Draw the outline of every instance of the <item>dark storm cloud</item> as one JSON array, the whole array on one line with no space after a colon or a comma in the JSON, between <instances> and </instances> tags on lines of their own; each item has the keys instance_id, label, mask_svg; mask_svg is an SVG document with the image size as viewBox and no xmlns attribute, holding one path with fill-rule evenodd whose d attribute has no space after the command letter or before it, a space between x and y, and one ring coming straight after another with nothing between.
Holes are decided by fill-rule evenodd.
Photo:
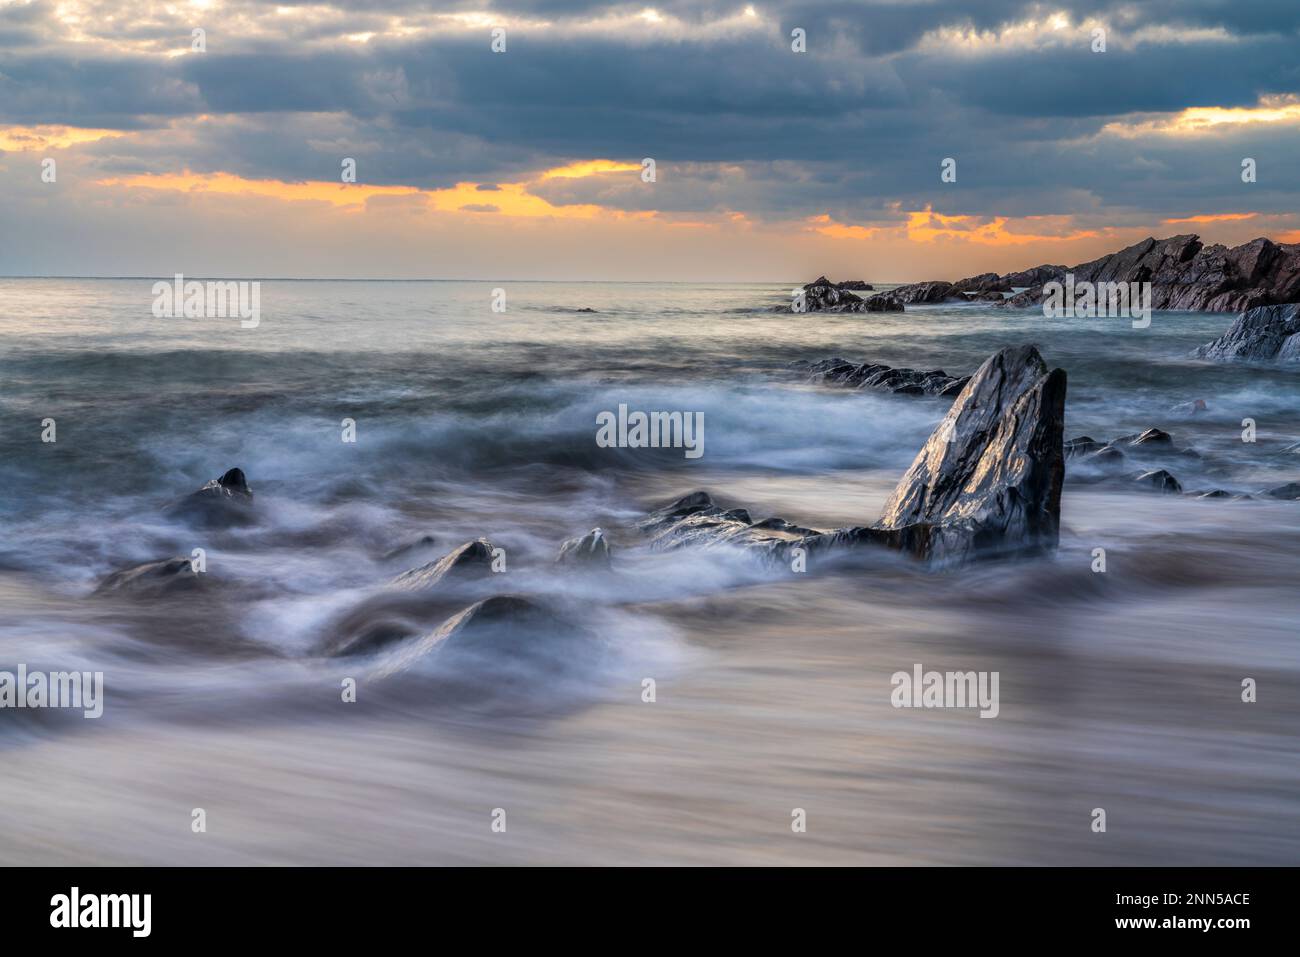
<instances>
[{"instance_id":1,"label":"dark storm cloud","mask_svg":"<svg viewBox=\"0 0 1300 957\"><path fill-rule=\"evenodd\" d=\"M1276 2L1029 3L1018 0L941 0L913 3L755 2L766 26L710 30L719 18L738 18L745 2L590 3L579 0L511 0L440 4L437 13L489 11L553 21L550 30L512 29L506 55L490 53L487 27L355 44L341 36L381 28L388 13L428 14L426 2L335 2L335 20L312 19L315 5L276 2L250 7L261 30L246 35L219 20L210 24L208 52L170 58L113 46L59 44L49 2L0 9L0 122L137 129L207 113L219 119L127 145L116 140L93 147L103 169L116 172L217 171L293 181L337 178L340 157L355 157L364 182L439 187L466 180L504 182L575 159L659 160L663 176L654 193L596 179L550 181L537 190L555 203L595 202L631 209L738 209L776 216L835 210L846 219L895 216L894 207L1048 214L1131 204L1184 213L1190 204L1229 205L1242 199L1235 167L1241 156L1294 150L1292 128L1249 127L1193 149L1148 139L1090 142L1104 123L1136 113L1173 112L1192 106L1253 106L1261 95L1300 92L1296 51L1300 3ZM919 45L939 27L984 31L1067 10L1076 25L1049 45ZM676 33L624 27L596 30L583 22L611 14L635 15L649 6L687 24ZM1107 53L1093 54L1081 22L1091 16L1112 23ZM939 184L938 162L948 155L959 159L959 186ZM1297 187L1279 176L1250 195L1255 202ZM788 32L797 25L808 31L808 53L791 53ZM168 34L155 23L142 23L136 39ZM175 47L188 46L185 31L176 30Z\"/></svg>"}]
</instances>

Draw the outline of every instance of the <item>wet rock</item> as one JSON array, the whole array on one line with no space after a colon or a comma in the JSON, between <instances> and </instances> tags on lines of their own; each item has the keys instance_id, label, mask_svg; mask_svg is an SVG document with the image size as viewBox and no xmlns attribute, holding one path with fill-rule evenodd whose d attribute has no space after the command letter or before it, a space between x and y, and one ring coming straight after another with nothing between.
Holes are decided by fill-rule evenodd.
<instances>
[{"instance_id":1,"label":"wet rock","mask_svg":"<svg viewBox=\"0 0 1300 957\"><path fill-rule=\"evenodd\" d=\"M1272 498L1288 500L1293 500L1300 499L1300 482L1294 482L1279 486L1269 489L1262 493Z\"/></svg>"},{"instance_id":2,"label":"wet rock","mask_svg":"<svg viewBox=\"0 0 1300 957\"><path fill-rule=\"evenodd\" d=\"M1267 361L1300 361L1300 304L1292 304L1265 306L1248 310L1238 317L1223 336L1193 351L1192 356L1219 361L1242 360Z\"/></svg>"},{"instance_id":3,"label":"wet rock","mask_svg":"<svg viewBox=\"0 0 1300 957\"><path fill-rule=\"evenodd\" d=\"M177 557L140 564L112 573L101 580L93 594L97 595L118 594L143 598L152 598L177 594L191 594L207 586L206 574L195 571L190 559Z\"/></svg>"},{"instance_id":4,"label":"wet rock","mask_svg":"<svg viewBox=\"0 0 1300 957\"><path fill-rule=\"evenodd\" d=\"M900 547L932 564L954 564L978 557L1035 554L1053 551L1058 543L1060 494L1064 475L1063 417L1066 382L1065 370L1049 369L1034 346L1007 347L990 357L970 379L945 419L924 446L890 498L874 528L894 533Z\"/></svg>"},{"instance_id":5,"label":"wet rock","mask_svg":"<svg viewBox=\"0 0 1300 957\"><path fill-rule=\"evenodd\" d=\"M1182 485L1172 474L1163 469L1147 471L1135 477L1134 481L1140 487L1167 494L1180 494L1182 490Z\"/></svg>"},{"instance_id":6,"label":"wet rock","mask_svg":"<svg viewBox=\"0 0 1300 957\"><path fill-rule=\"evenodd\" d=\"M956 293L970 293L978 295L995 295L1000 299L1003 293L1008 293L1012 291L1012 285L997 274L990 272L960 280L953 284L952 291Z\"/></svg>"},{"instance_id":7,"label":"wet rock","mask_svg":"<svg viewBox=\"0 0 1300 957\"><path fill-rule=\"evenodd\" d=\"M208 528L228 527L251 524L256 518L253 509L253 494L241 469L231 468L219 478L210 480L202 487L168 508L167 513L170 517Z\"/></svg>"},{"instance_id":8,"label":"wet rock","mask_svg":"<svg viewBox=\"0 0 1300 957\"><path fill-rule=\"evenodd\" d=\"M1169 448L1173 448L1173 439L1170 434L1157 428L1149 428L1131 440L1131 445L1138 446Z\"/></svg>"},{"instance_id":9,"label":"wet rock","mask_svg":"<svg viewBox=\"0 0 1300 957\"><path fill-rule=\"evenodd\" d=\"M873 291L874 287L862 280L850 280L837 283L838 288L843 290L858 291Z\"/></svg>"},{"instance_id":10,"label":"wet rock","mask_svg":"<svg viewBox=\"0 0 1300 957\"><path fill-rule=\"evenodd\" d=\"M864 389L903 394L956 395L970 377L951 377L942 370L925 371L909 369L899 369L876 363L853 363L838 357L813 362L798 361L790 365L805 374L810 382L859 389Z\"/></svg>"},{"instance_id":11,"label":"wet rock","mask_svg":"<svg viewBox=\"0 0 1300 957\"><path fill-rule=\"evenodd\" d=\"M436 546L436 538L431 535L425 535L413 541L397 547L384 554L381 560L387 562L408 558L412 555Z\"/></svg>"},{"instance_id":12,"label":"wet rock","mask_svg":"<svg viewBox=\"0 0 1300 957\"><path fill-rule=\"evenodd\" d=\"M1090 436L1082 436L1064 442L1064 451L1066 459L1086 455L1098 451L1104 447L1102 443L1098 442Z\"/></svg>"},{"instance_id":13,"label":"wet rock","mask_svg":"<svg viewBox=\"0 0 1300 957\"><path fill-rule=\"evenodd\" d=\"M724 509L714 503L708 493L700 491L686 496L653 512L637 526L649 538L651 546L658 550L670 550L688 546L701 547L729 546L744 549L764 559L782 560L788 548L799 543L806 537L820 534L813 530L794 525L779 518L769 518L755 524L746 508Z\"/></svg>"},{"instance_id":14,"label":"wet rock","mask_svg":"<svg viewBox=\"0 0 1300 957\"><path fill-rule=\"evenodd\" d=\"M587 568L602 568L607 569L611 567L611 548L607 538L601 528L594 528L585 535L570 539L562 543L555 563L566 567Z\"/></svg>"},{"instance_id":15,"label":"wet rock","mask_svg":"<svg viewBox=\"0 0 1300 957\"><path fill-rule=\"evenodd\" d=\"M1126 457L1122 450L1112 445L1108 445L1090 454L1086 455L1084 460L1090 464L1110 468L1118 467L1126 462Z\"/></svg>"},{"instance_id":16,"label":"wet rock","mask_svg":"<svg viewBox=\"0 0 1300 957\"><path fill-rule=\"evenodd\" d=\"M955 296L957 292L953 283L942 281L927 281L900 286L891 291L892 295L904 304L923 303L939 303Z\"/></svg>"},{"instance_id":17,"label":"wet rock","mask_svg":"<svg viewBox=\"0 0 1300 957\"><path fill-rule=\"evenodd\" d=\"M1233 493L1220 489L1214 489L1201 492L1195 496L1199 499L1212 499L1231 498Z\"/></svg>"},{"instance_id":18,"label":"wet rock","mask_svg":"<svg viewBox=\"0 0 1300 957\"><path fill-rule=\"evenodd\" d=\"M408 590L425 590L446 581L480 581L492 574L493 554L496 548L487 539L481 538L463 544L448 554L437 560L403 573L395 578L392 583L396 587Z\"/></svg>"}]
</instances>

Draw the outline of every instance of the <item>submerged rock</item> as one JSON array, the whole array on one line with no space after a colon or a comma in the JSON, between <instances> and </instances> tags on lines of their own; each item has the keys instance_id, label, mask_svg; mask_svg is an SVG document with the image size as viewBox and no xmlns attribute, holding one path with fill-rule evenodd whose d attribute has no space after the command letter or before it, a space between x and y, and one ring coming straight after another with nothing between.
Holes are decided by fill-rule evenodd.
<instances>
[{"instance_id":1,"label":"submerged rock","mask_svg":"<svg viewBox=\"0 0 1300 957\"><path fill-rule=\"evenodd\" d=\"M167 509L168 516L206 527L220 527L250 524L256 519L252 509L253 493L241 468L231 468L219 478L210 480L202 487Z\"/></svg>"},{"instance_id":2,"label":"submerged rock","mask_svg":"<svg viewBox=\"0 0 1300 957\"><path fill-rule=\"evenodd\" d=\"M1143 473L1135 477L1134 481L1142 488L1169 494L1181 494L1183 485L1170 473L1162 468Z\"/></svg>"},{"instance_id":3,"label":"submerged rock","mask_svg":"<svg viewBox=\"0 0 1300 957\"><path fill-rule=\"evenodd\" d=\"M923 371L903 368L893 368L883 364L871 363L856 364L838 357L815 362L797 361L790 365L806 374L810 382L828 384L858 389L869 389L901 394L956 395L968 381L969 377L953 377L940 370Z\"/></svg>"},{"instance_id":4,"label":"submerged rock","mask_svg":"<svg viewBox=\"0 0 1300 957\"><path fill-rule=\"evenodd\" d=\"M1293 500L1300 499L1300 482L1292 482L1287 484L1275 487L1268 490L1262 493L1272 498L1288 500Z\"/></svg>"},{"instance_id":5,"label":"submerged rock","mask_svg":"<svg viewBox=\"0 0 1300 957\"><path fill-rule=\"evenodd\" d=\"M207 586L206 574L195 571L190 559L180 557L144 563L115 572L103 578L94 591L96 595L123 594L135 597L154 597L193 593Z\"/></svg>"},{"instance_id":6,"label":"submerged rock","mask_svg":"<svg viewBox=\"0 0 1300 957\"><path fill-rule=\"evenodd\" d=\"M394 548L383 555L381 561L390 562L409 557L415 553L423 551L436 545L436 537L426 534L415 540Z\"/></svg>"},{"instance_id":7,"label":"submerged rock","mask_svg":"<svg viewBox=\"0 0 1300 957\"><path fill-rule=\"evenodd\" d=\"M446 580L471 581L482 580L491 574L495 548L487 539L481 538L463 544L448 554L437 560L407 571L396 577L392 583L396 587L409 590L421 590L433 587Z\"/></svg>"},{"instance_id":8,"label":"submerged rock","mask_svg":"<svg viewBox=\"0 0 1300 957\"><path fill-rule=\"evenodd\" d=\"M561 545L555 564L568 567L595 568L603 568L607 569L611 567L611 550L608 540L601 528L594 528L585 535L567 540Z\"/></svg>"},{"instance_id":9,"label":"submerged rock","mask_svg":"<svg viewBox=\"0 0 1300 957\"><path fill-rule=\"evenodd\" d=\"M1237 318L1223 336L1193 351L1192 356L1219 361L1239 360L1274 361L1300 361L1300 304L1292 303L1285 305L1273 305L1250 309Z\"/></svg>"},{"instance_id":10,"label":"submerged rock","mask_svg":"<svg viewBox=\"0 0 1300 957\"><path fill-rule=\"evenodd\" d=\"M924 446L890 498L875 528L892 532L902 548L931 563L947 564L987 555L1038 554L1055 550L1059 537L1059 505L1064 473L1063 422L1066 376L1063 369L1049 369L1034 346L1006 347L985 361L963 389L947 416Z\"/></svg>"},{"instance_id":11,"label":"submerged rock","mask_svg":"<svg viewBox=\"0 0 1300 957\"><path fill-rule=\"evenodd\" d=\"M1202 399L1197 399L1192 401L1180 403L1176 405L1170 410L1172 414L1183 416L1193 416L1208 411L1207 403Z\"/></svg>"}]
</instances>

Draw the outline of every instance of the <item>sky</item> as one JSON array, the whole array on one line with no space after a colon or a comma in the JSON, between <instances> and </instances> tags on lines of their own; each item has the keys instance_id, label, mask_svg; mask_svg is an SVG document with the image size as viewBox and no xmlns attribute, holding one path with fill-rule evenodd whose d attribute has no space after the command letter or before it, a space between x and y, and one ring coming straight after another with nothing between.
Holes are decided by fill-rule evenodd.
<instances>
[{"instance_id":1,"label":"sky","mask_svg":"<svg viewBox=\"0 0 1300 957\"><path fill-rule=\"evenodd\" d=\"M1295 0L1060 0L661 1L652 5L556 0L265 2L255 0L0 0L0 275L421 278L730 281L949 279L1046 263L1077 264L1146 237L1189 233L1232 245L1258 236L1300 242L1300 3ZM1254 182L1243 182L1243 160L1254 160ZM355 182L343 182L346 160L355 162Z\"/></svg>"}]
</instances>

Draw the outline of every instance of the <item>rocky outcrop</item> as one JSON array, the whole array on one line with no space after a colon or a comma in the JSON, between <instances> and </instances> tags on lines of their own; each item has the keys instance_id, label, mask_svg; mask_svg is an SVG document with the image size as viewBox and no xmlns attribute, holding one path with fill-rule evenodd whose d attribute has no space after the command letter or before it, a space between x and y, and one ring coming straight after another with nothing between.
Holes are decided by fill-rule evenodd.
<instances>
[{"instance_id":1,"label":"rocky outcrop","mask_svg":"<svg viewBox=\"0 0 1300 957\"><path fill-rule=\"evenodd\" d=\"M848 280L836 284L841 290L858 291L873 291L874 287L862 280Z\"/></svg>"},{"instance_id":2,"label":"rocky outcrop","mask_svg":"<svg viewBox=\"0 0 1300 957\"><path fill-rule=\"evenodd\" d=\"M1063 369L1049 369L1034 346L1006 348L990 357L971 378L890 497L875 528L897 535L897 545L932 564L954 564L989 555L1037 554L1053 551L1058 543L1060 494L1064 476L1063 422L1066 376Z\"/></svg>"},{"instance_id":3,"label":"rocky outcrop","mask_svg":"<svg viewBox=\"0 0 1300 957\"><path fill-rule=\"evenodd\" d=\"M416 591L428 589L448 580L461 581L480 581L492 574L492 566L495 547L487 539L481 538L463 544L448 554L437 560L403 573L395 578L392 583L397 588Z\"/></svg>"},{"instance_id":4,"label":"rocky outcrop","mask_svg":"<svg viewBox=\"0 0 1300 957\"><path fill-rule=\"evenodd\" d=\"M1292 482L1266 490L1263 494L1273 498L1288 500L1295 500L1300 499L1300 482Z\"/></svg>"},{"instance_id":5,"label":"rocky outcrop","mask_svg":"<svg viewBox=\"0 0 1300 957\"><path fill-rule=\"evenodd\" d=\"M865 299L849 291L842 285L836 285L823 276L804 286L803 311L810 312L878 312L903 311L903 303L892 293L882 293ZM789 310L795 311L796 307L792 305Z\"/></svg>"},{"instance_id":6,"label":"rocky outcrop","mask_svg":"<svg viewBox=\"0 0 1300 957\"><path fill-rule=\"evenodd\" d=\"M734 546L769 560L787 561L796 546L812 554L870 545L897 548L932 565L952 565L983 558L1045 553L1055 549L1059 535L1059 503L1064 472L1063 415L1066 383L1064 370L1049 370L1034 346L1002 349L987 360L959 393L951 409L902 478L876 524L822 532L797 526L776 517L755 523L745 508L722 509L704 492L696 492L652 513L638 526L656 548Z\"/></svg>"},{"instance_id":7,"label":"rocky outcrop","mask_svg":"<svg viewBox=\"0 0 1300 957\"><path fill-rule=\"evenodd\" d=\"M585 535L570 539L562 543L556 559L556 565L571 568L586 568L607 569L611 567L611 547L602 529L594 528Z\"/></svg>"},{"instance_id":8,"label":"rocky outcrop","mask_svg":"<svg viewBox=\"0 0 1300 957\"><path fill-rule=\"evenodd\" d=\"M1285 305L1272 305L1250 309L1237 318L1223 336L1194 350L1193 356L1213 360L1300 361L1300 304L1292 303Z\"/></svg>"},{"instance_id":9,"label":"rocky outcrop","mask_svg":"<svg viewBox=\"0 0 1300 957\"><path fill-rule=\"evenodd\" d=\"M178 557L139 564L113 573L102 579L95 590L96 595L118 594L142 598L153 598L178 594L191 594L205 587L207 583L204 573L196 572L190 559Z\"/></svg>"},{"instance_id":10,"label":"rocky outcrop","mask_svg":"<svg viewBox=\"0 0 1300 957\"><path fill-rule=\"evenodd\" d=\"M873 363L853 363L838 357L816 361L796 360L791 367L807 375L808 381L857 389L869 389L900 394L956 396L970 378L949 376L942 370L923 371L904 368L893 368L886 365Z\"/></svg>"},{"instance_id":11,"label":"rocky outcrop","mask_svg":"<svg viewBox=\"0 0 1300 957\"><path fill-rule=\"evenodd\" d=\"M956 295L954 284L950 282L940 281L928 281L903 285L896 288L890 292L900 301L905 304L923 303L928 304L943 302Z\"/></svg>"},{"instance_id":12,"label":"rocky outcrop","mask_svg":"<svg viewBox=\"0 0 1300 957\"><path fill-rule=\"evenodd\" d=\"M1124 249L1068 269L1050 265L1002 277L1011 285L1027 285L1031 288L1007 301L1010 306L1028 306L1042 302L1044 282L1063 280L1066 273L1073 275L1076 284L1083 282L1152 283L1152 309L1211 311L1242 311L1269 304L1290 303L1300 299L1300 244L1280 244L1262 237L1233 248L1220 245L1204 246L1198 236L1189 234L1158 240L1151 237ZM1043 277L1040 281L1025 282L1036 273Z\"/></svg>"},{"instance_id":13,"label":"rocky outcrop","mask_svg":"<svg viewBox=\"0 0 1300 957\"><path fill-rule=\"evenodd\" d=\"M232 468L219 478L209 481L199 489L167 509L167 514L171 517L204 527L215 528L250 524L256 520L253 511L253 494L241 469Z\"/></svg>"},{"instance_id":14,"label":"rocky outcrop","mask_svg":"<svg viewBox=\"0 0 1300 957\"><path fill-rule=\"evenodd\" d=\"M1054 281L1061 281L1069 270L1065 265L1042 265L1029 269L1006 274L1001 277L1003 283L1012 288L1033 288Z\"/></svg>"}]
</instances>

